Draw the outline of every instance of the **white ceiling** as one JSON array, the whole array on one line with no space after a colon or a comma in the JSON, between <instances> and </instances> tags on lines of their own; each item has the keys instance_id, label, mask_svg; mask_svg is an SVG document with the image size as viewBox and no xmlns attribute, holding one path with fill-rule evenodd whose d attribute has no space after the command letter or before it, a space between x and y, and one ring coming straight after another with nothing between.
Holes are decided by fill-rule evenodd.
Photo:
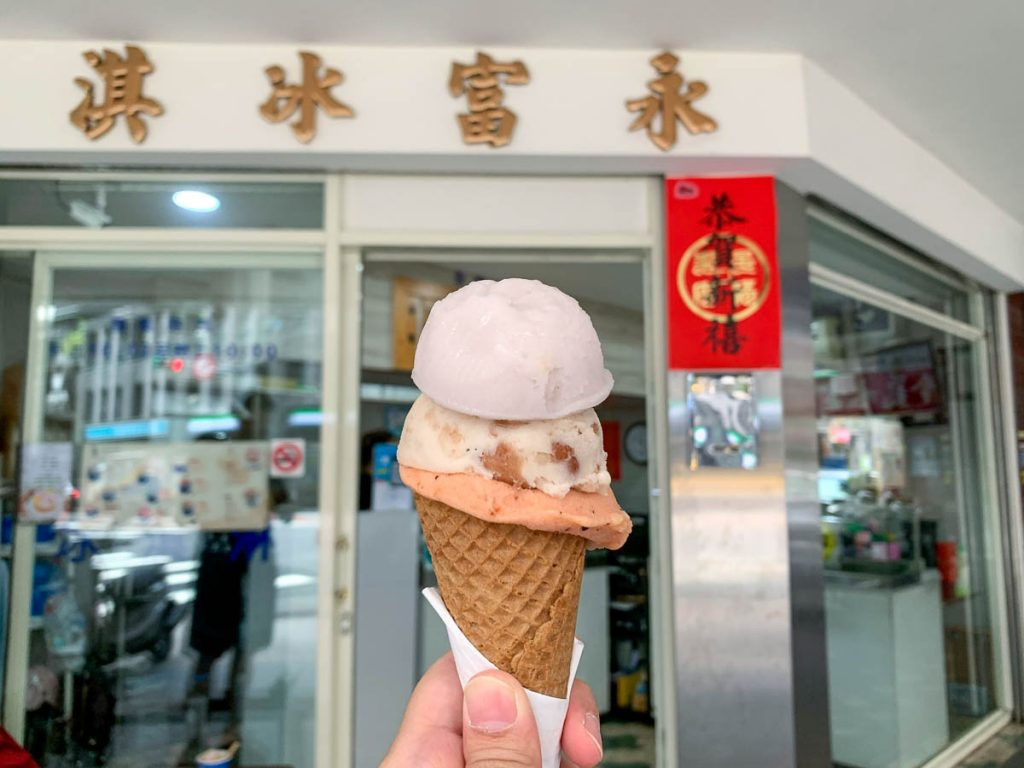
<instances>
[{"instance_id":1,"label":"white ceiling","mask_svg":"<svg viewBox=\"0 0 1024 768\"><path fill-rule=\"evenodd\" d=\"M781 51L802 53L818 63L1019 220L1024 221L1024 139L1020 138L1024 119L1024 1L1008 0L962 3L945 0L671 0L662 3L645 0L518 0L506 3L460 0L177 0L171 4L143 0L0 0L0 39L116 39L209 42L327 42L374 45L502 45L532 47L633 48L674 48L748 52Z\"/></svg>"}]
</instances>

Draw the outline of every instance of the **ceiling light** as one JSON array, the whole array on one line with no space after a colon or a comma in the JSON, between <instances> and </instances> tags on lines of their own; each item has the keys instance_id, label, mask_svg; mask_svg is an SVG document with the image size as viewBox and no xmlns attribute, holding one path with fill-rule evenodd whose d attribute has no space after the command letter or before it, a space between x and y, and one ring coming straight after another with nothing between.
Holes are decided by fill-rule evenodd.
<instances>
[{"instance_id":1,"label":"ceiling light","mask_svg":"<svg viewBox=\"0 0 1024 768\"><path fill-rule=\"evenodd\" d=\"M172 195L172 200L175 205L185 210L193 212L207 213L215 211L220 207L220 199L213 195L199 190L179 190Z\"/></svg>"}]
</instances>

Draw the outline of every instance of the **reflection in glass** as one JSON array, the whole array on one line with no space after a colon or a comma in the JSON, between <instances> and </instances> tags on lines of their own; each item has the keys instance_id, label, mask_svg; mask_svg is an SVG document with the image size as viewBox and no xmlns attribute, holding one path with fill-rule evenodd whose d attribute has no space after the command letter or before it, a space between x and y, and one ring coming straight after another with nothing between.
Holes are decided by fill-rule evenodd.
<instances>
[{"instance_id":1,"label":"reflection in glass","mask_svg":"<svg viewBox=\"0 0 1024 768\"><path fill-rule=\"evenodd\" d=\"M246 182L68 180L44 179L0 179L0 226L114 227L315 229L323 226L323 186L317 182L250 183Z\"/></svg>"},{"instance_id":2,"label":"reflection in glass","mask_svg":"<svg viewBox=\"0 0 1024 768\"><path fill-rule=\"evenodd\" d=\"M50 525L41 526L35 556L25 742L43 765L194 765L196 754L209 747L236 745L244 764L313 764L317 563L319 422L302 416L320 411L320 303L308 290L320 280L317 269L55 270L47 319L41 425L43 440L74 444L74 502ZM272 477L272 438L304 440L306 471L297 477Z\"/></svg>"},{"instance_id":3,"label":"reflection in glass","mask_svg":"<svg viewBox=\"0 0 1024 768\"><path fill-rule=\"evenodd\" d=\"M837 764L867 768L890 766L911 768L924 762L996 707L990 588L987 575L982 474L977 462L980 429L975 343L817 286L812 291L819 468L818 484L826 575L825 593L833 758Z\"/></svg>"},{"instance_id":4,"label":"reflection in glass","mask_svg":"<svg viewBox=\"0 0 1024 768\"><path fill-rule=\"evenodd\" d=\"M689 399L688 410L691 415L690 442L691 449L690 470L706 467L753 469L758 466L757 424L756 407L753 395L753 377L749 374L691 375L689 377Z\"/></svg>"}]
</instances>

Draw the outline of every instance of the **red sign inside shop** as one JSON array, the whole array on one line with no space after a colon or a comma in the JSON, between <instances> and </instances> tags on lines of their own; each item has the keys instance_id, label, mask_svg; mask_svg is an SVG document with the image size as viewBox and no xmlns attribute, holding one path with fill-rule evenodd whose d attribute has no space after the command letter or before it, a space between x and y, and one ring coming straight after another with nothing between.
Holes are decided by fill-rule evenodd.
<instances>
[{"instance_id":1,"label":"red sign inside shop","mask_svg":"<svg viewBox=\"0 0 1024 768\"><path fill-rule=\"evenodd\" d=\"M740 178L678 178L666 180L666 217L669 368L689 370L748 370L780 368L781 361L781 319L776 238L776 217L773 179L769 177Z\"/></svg>"},{"instance_id":2,"label":"red sign inside shop","mask_svg":"<svg viewBox=\"0 0 1024 768\"><path fill-rule=\"evenodd\" d=\"M603 446L607 456L607 469L612 480L616 481L621 479L621 438L620 423L616 421L602 421Z\"/></svg>"},{"instance_id":3,"label":"red sign inside shop","mask_svg":"<svg viewBox=\"0 0 1024 768\"><path fill-rule=\"evenodd\" d=\"M848 372L830 372L816 380L817 413L825 415L842 415L934 413L942 409L942 392L932 347L929 342L914 342L862 356L859 370Z\"/></svg>"}]
</instances>

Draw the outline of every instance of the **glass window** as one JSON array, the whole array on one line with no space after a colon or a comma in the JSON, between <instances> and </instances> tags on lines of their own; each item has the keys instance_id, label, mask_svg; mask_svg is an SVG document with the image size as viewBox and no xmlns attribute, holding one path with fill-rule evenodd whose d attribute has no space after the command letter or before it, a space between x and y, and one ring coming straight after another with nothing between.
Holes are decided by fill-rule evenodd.
<instances>
[{"instance_id":1,"label":"glass window","mask_svg":"<svg viewBox=\"0 0 1024 768\"><path fill-rule=\"evenodd\" d=\"M819 463L818 492L821 505L825 566L825 601L833 759L836 764L864 768L920 765L997 707L992 583L988 582L993 548L987 538L983 473L978 461L982 425L977 401L988 394L978 389L978 344L817 285L812 290Z\"/></svg>"},{"instance_id":2,"label":"glass window","mask_svg":"<svg viewBox=\"0 0 1024 768\"><path fill-rule=\"evenodd\" d=\"M809 220L810 236L810 257L812 262L884 290L922 306L947 315L964 322L970 322L969 285L966 280L940 265L928 265L925 271L911 263L920 257L905 255L902 260L871 245L865 236L857 237L811 216ZM893 253L902 253L893 247Z\"/></svg>"},{"instance_id":3,"label":"glass window","mask_svg":"<svg viewBox=\"0 0 1024 768\"><path fill-rule=\"evenodd\" d=\"M141 254L121 269L54 268L51 299L46 306L42 390L30 393L39 411L38 439L48 451L71 448L70 484L32 495L39 500L29 624L13 624L29 636L25 742L41 765L194 765L197 754L211 747L238 749L242 765L313 765L316 679L319 421L305 417L320 410L321 311L318 268L213 268L188 270L129 266L156 256Z\"/></svg>"},{"instance_id":4,"label":"glass window","mask_svg":"<svg viewBox=\"0 0 1024 768\"><path fill-rule=\"evenodd\" d=\"M322 185L315 182L282 182L270 183L179 181L139 181L0 179L0 226L122 227L320 229L323 221Z\"/></svg>"}]
</instances>

